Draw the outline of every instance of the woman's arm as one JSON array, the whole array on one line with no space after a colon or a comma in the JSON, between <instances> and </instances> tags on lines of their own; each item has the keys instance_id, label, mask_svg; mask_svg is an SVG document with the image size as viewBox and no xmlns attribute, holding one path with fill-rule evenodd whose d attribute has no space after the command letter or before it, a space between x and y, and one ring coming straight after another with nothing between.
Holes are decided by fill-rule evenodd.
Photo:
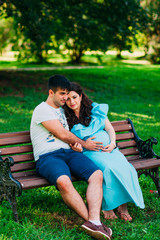
<instances>
[{"instance_id":1,"label":"woman's arm","mask_svg":"<svg viewBox=\"0 0 160 240\"><path fill-rule=\"evenodd\" d=\"M108 133L110 138L110 144L109 144L106 146L105 146L103 151L110 152L114 151L113 150L116 146L116 135L113 127L108 119L106 119L105 122L105 129Z\"/></svg>"}]
</instances>

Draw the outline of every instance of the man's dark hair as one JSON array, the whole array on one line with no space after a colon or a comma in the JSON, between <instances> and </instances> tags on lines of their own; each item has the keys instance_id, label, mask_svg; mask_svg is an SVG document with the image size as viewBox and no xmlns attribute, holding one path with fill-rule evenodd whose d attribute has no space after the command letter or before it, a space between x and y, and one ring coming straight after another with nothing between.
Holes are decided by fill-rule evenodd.
<instances>
[{"instance_id":1,"label":"man's dark hair","mask_svg":"<svg viewBox=\"0 0 160 240\"><path fill-rule=\"evenodd\" d=\"M56 75L50 77L48 81L48 90L51 89L52 89L54 93L55 92L59 89L58 88L65 90L66 88L69 92L70 90L70 82L65 76L56 74Z\"/></svg>"}]
</instances>

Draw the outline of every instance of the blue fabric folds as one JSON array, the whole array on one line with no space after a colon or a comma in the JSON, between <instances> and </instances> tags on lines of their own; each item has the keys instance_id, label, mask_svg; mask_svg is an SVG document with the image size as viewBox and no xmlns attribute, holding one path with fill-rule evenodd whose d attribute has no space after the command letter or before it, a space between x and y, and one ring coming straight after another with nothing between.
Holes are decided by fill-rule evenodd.
<instances>
[{"instance_id":1,"label":"blue fabric folds","mask_svg":"<svg viewBox=\"0 0 160 240\"><path fill-rule=\"evenodd\" d=\"M102 210L111 210L125 203L130 202L135 203L135 205L144 208L144 203L142 193L139 185L137 173L133 166L129 163L123 154L116 148L110 153L99 151L90 151L85 149L83 153L87 156L102 170L103 174L103 195ZM104 146L110 143L109 135L105 130L105 121L107 118L108 108L108 104L101 104L93 103L93 107L91 113L91 121L89 126L87 127L81 124L76 124L71 130L76 136L84 140L90 137L95 137L95 141L103 142Z\"/></svg>"},{"instance_id":2,"label":"blue fabric folds","mask_svg":"<svg viewBox=\"0 0 160 240\"><path fill-rule=\"evenodd\" d=\"M92 105L93 107L91 113L91 117L92 117L90 125L87 127L81 124L75 124L71 130L74 134L81 139L85 139L94 135L94 133L98 132L100 130L104 129L105 125L105 121L107 117L108 109L108 105L106 104L101 104L93 103Z\"/></svg>"}]
</instances>

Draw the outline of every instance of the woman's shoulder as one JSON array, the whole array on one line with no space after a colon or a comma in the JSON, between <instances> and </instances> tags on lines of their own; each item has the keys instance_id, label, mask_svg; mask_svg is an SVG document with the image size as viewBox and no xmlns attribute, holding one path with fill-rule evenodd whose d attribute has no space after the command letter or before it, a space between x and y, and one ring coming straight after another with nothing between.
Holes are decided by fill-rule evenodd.
<instances>
[{"instance_id":1,"label":"woman's shoulder","mask_svg":"<svg viewBox=\"0 0 160 240\"><path fill-rule=\"evenodd\" d=\"M107 115L109 107L108 104L100 103L100 104L96 102L94 102L93 101L92 106L93 107L91 113L94 114L102 114L103 116L103 114Z\"/></svg>"}]
</instances>

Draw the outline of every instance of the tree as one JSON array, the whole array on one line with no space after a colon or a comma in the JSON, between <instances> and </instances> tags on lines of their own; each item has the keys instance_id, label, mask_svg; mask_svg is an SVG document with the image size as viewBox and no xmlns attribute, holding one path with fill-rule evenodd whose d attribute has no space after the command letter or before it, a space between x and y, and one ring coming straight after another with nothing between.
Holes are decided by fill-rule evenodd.
<instances>
[{"instance_id":1,"label":"tree","mask_svg":"<svg viewBox=\"0 0 160 240\"><path fill-rule=\"evenodd\" d=\"M12 16L14 19L16 27L18 30L18 32L22 33L24 37L22 40L22 45L21 43L20 49L26 50L23 52L30 54L29 57L34 56L37 61L42 62L44 61L47 54L47 52L51 47L50 45L51 41L51 37L54 33L54 23L55 25L54 19L50 13L50 9L48 7L47 2L43 1L29 0L25 0L21 1L17 0L8 0L3 3L3 10L5 13L6 17L8 17ZM24 54L24 57L26 57L26 54Z\"/></svg>"},{"instance_id":2,"label":"tree","mask_svg":"<svg viewBox=\"0 0 160 240\"><path fill-rule=\"evenodd\" d=\"M146 13L140 4L140 1L134 0L130 1L122 0L114 0L110 1L110 5L112 1L112 12L115 16L113 17L112 26L116 26L114 28L114 35L112 41L112 46L114 46L117 50L118 52L116 57L121 58L121 54L122 50L127 50L131 51L132 49L133 41L135 45L137 45L137 41L136 36L138 32L143 31L146 27L147 16Z\"/></svg>"},{"instance_id":3,"label":"tree","mask_svg":"<svg viewBox=\"0 0 160 240\"><path fill-rule=\"evenodd\" d=\"M75 1L64 1L63 7L61 9L61 13L63 13L58 16L63 24L63 31L65 32L65 36L64 40L66 48L68 48L71 53L72 61L79 62L81 57L86 50L99 50L105 52L110 45L115 46L119 50L119 54L124 49L131 49L133 38L136 42L135 34L141 29L144 28L146 20L145 12L141 6L139 1L135 0L94 0L96 1L90 0L83 1L81 0L77 0Z\"/></svg>"},{"instance_id":4,"label":"tree","mask_svg":"<svg viewBox=\"0 0 160 240\"><path fill-rule=\"evenodd\" d=\"M145 47L146 55L150 56L149 57L149 60L154 63L160 63L160 1L158 0L144 0L140 2L146 11L148 16L148 25L144 32L145 34Z\"/></svg>"},{"instance_id":5,"label":"tree","mask_svg":"<svg viewBox=\"0 0 160 240\"><path fill-rule=\"evenodd\" d=\"M100 11L100 7L98 3L94 1L90 0L83 1L81 0L76 0L74 1L63 1L63 3L59 12L59 19L61 20L63 32L63 40L65 47L69 50L72 62L78 63L85 52L87 50L96 50L100 49L103 42L101 39L102 35L101 34L101 25L99 22L98 16L95 15ZM56 38L57 38L59 34L56 34Z\"/></svg>"},{"instance_id":6,"label":"tree","mask_svg":"<svg viewBox=\"0 0 160 240\"><path fill-rule=\"evenodd\" d=\"M11 18L7 19L0 19L0 53L1 55L3 51L8 45L13 43L15 31L13 27L13 19Z\"/></svg>"},{"instance_id":7,"label":"tree","mask_svg":"<svg viewBox=\"0 0 160 240\"><path fill-rule=\"evenodd\" d=\"M69 50L72 61L78 63L86 50L99 50L105 52L111 44L115 45L121 51L124 47L129 46L131 36L134 36L140 25L140 22L142 10L137 0L60 0L58 1L54 0L40 1L32 0L25 0L21 1L17 0L6 0L2 6L6 16L13 16L18 30L24 37L21 46L25 57L26 55L30 58L33 54L39 62L42 62L45 58L49 49L54 48L52 37L56 40L59 47L62 43L65 48Z\"/></svg>"}]
</instances>

